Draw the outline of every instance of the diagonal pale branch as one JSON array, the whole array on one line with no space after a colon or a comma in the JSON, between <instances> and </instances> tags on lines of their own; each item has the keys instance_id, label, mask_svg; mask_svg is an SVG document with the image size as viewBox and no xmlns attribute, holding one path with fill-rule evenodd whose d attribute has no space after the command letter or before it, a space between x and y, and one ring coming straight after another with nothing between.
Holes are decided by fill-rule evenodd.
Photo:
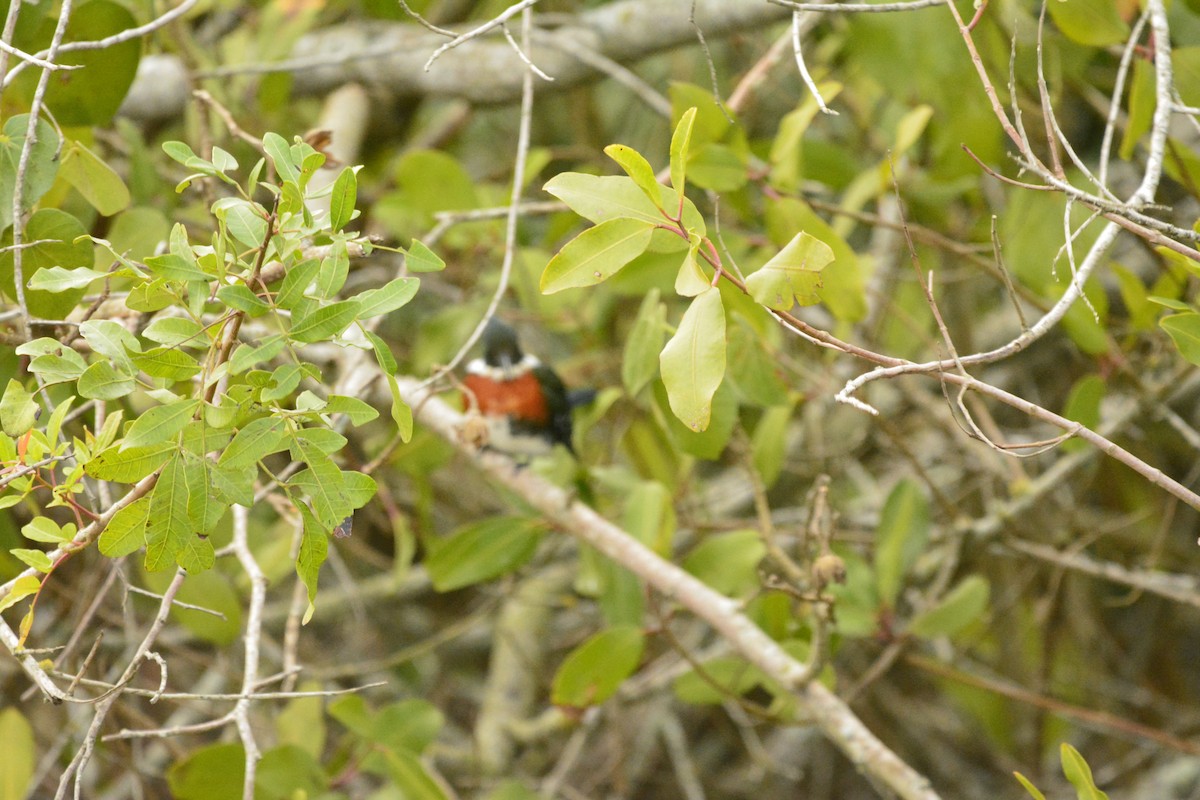
<instances>
[{"instance_id":1,"label":"diagonal pale branch","mask_svg":"<svg viewBox=\"0 0 1200 800\"><path fill-rule=\"evenodd\" d=\"M904 800L935 800L938 796L925 778L903 761L873 734L843 701L818 681L805 681L809 671L739 611L739 603L715 591L646 546L559 487L528 470L518 470L510 459L495 453L479 453L461 442L458 433L463 417L410 377L398 377L402 397L413 407L422 422L470 456L497 483L518 494L546 518L647 581L648 585L711 624L738 652L776 682L794 692L814 722L857 768Z\"/></svg>"}]
</instances>

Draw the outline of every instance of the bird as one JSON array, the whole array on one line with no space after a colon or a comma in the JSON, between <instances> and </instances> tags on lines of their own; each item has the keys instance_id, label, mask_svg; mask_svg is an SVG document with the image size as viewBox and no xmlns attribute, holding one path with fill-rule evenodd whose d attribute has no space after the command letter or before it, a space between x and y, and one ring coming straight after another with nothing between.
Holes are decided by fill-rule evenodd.
<instances>
[{"instance_id":1,"label":"bird","mask_svg":"<svg viewBox=\"0 0 1200 800\"><path fill-rule=\"evenodd\" d=\"M517 458L529 458L549 454L555 444L562 444L572 455L576 455L572 442L572 407L589 401L594 392L584 391L569 393L560 377L552 368L521 349L516 330L493 317L482 334L483 356L469 361L463 383L469 396L464 398L465 408L475 407L487 424L486 446Z\"/></svg>"}]
</instances>

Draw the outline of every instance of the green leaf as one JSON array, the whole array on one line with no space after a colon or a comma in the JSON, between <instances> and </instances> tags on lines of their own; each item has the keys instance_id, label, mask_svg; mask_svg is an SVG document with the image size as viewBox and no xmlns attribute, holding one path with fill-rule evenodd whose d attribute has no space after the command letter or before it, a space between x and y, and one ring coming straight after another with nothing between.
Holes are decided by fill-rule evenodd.
<instances>
[{"instance_id":1,"label":"green leaf","mask_svg":"<svg viewBox=\"0 0 1200 800\"><path fill-rule=\"evenodd\" d=\"M1087 375L1077 381L1071 390L1062 415L1093 430L1099 425L1101 404L1106 392L1107 384L1100 375ZM1086 447L1085 443L1076 439L1064 443L1064 448L1075 450Z\"/></svg>"},{"instance_id":2,"label":"green leaf","mask_svg":"<svg viewBox=\"0 0 1200 800\"><path fill-rule=\"evenodd\" d=\"M405 750L388 749L383 751L388 775L401 796L406 800L449 800L439 783L431 777L421 760L414 754Z\"/></svg>"},{"instance_id":3,"label":"green leaf","mask_svg":"<svg viewBox=\"0 0 1200 800\"><path fill-rule=\"evenodd\" d=\"M305 292L315 279L322 262L317 259L308 259L291 267L282 281L279 292L276 298L276 305L283 309L292 310L304 296Z\"/></svg>"},{"instance_id":4,"label":"green leaf","mask_svg":"<svg viewBox=\"0 0 1200 800\"><path fill-rule=\"evenodd\" d=\"M119 444L102 450L83 466L87 475L101 480L129 483L135 483L146 477L160 468L177 448L173 442L163 442L157 445L146 447L132 447L125 449Z\"/></svg>"},{"instance_id":5,"label":"green leaf","mask_svg":"<svg viewBox=\"0 0 1200 800\"><path fill-rule=\"evenodd\" d=\"M28 287L32 289L54 292L60 292L75 289L85 288L98 279L107 277L108 273L99 271L86 267L81 267L69 270L56 266L40 270L29 280Z\"/></svg>"},{"instance_id":6,"label":"green leaf","mask_svg":"<svg viewBox=\"0 0 1200 800\"><path fill-rule=\"evenodd\" d=\"M385 377L392 399L391 416L396 425L402 442L407 443L411 440L414 422L412 410L402 397L395 376L389 373Z\"/></svg>"},{"instance_id":7,"label":"green leaf","mask_svg":"<svg viewBox=\"0 0 1200 800\"><path fill-rule=\"evenodd\" d=\"M21 436L32 428L36 422L39 412L39 408L32 395L25 389L24 385L14 379L10 379L3 395L0 399L0 428L6 434L14 438Z\"/></svg>"},{"instance_id":8,"label":"green leaf","mask_svg":"<svg viewBox=\"0 0 1200 800\"><path fill-rule=\"evenodd\" d=\"M39 578L35 576L24 576L14 581L5 595L0 595L0 613L13 606L24 598L38 592L42 586Z\"/></svg>"},{"instance_id":9,"label":"green leaf","mask_svg":"<svg viewBox=\"0 0 1200 800\"><path fill-rule=\"evenodd\" d=\"M87 231L76 217L55 208L41 208L30 216L25 226L24 242L29 244L22 249L22 271L27 287L36 279L39 271L55 267L70 269L94 266L95 258L92 243L86 237ZM76 306L83 297L84 288L60 289L52 292L29 288L25 293L28 310L32 316L51 319L64 319ZM15 266L13 250L7 249L0 253L0 287L8 297L15 299ZM0 241L4 246L12 245L12 231L8 230Z\"/></svg>"},{"instance_id":10,"label":"green leaf","mask_svg":"<svg viewBox=\"0 0 1200 800\"><path fill-rule=\"evenodd\" d=\"M280 744L293 746L301 749L313 758L319 758L323 754L328 732L324 710L324 698L317 696L301 696L287 701L274 720L275 737ZM319 680L302 681L297 688L301 692L319 693L324 686Z\"/></svg>"},{"instance_id":11,"label":"green leaf","mask_svg":"<svg viewBox=\"0 0 1200 800\"><path fill-rule=\"evenodd\" d=\"M114 514L100 535L100 552L113 559L136 552L146 544L146 524L150 518L150 498L139 498Z\"/></svg>"},{"instance_id":12,"label":"green leaf","mask_svg":"<svg viewBox=\"0 0 1200 800\"><path fill-rule=\"evenodd\" d=\"M5 743L0 749L0 800L21 800L28 794L36 763L35 742L31 725L16 708L11 707L0 711L0 742Z\"/></svg>"},{"instance_id":13,"label":"green leaf","mask_svg":"<svg viewBox=\"0 0 1200 800\"><path fill-rule=\"evenodd\" d=\"M291 745L281 745L265 751L257 767L254 796L266 798L328 798L332 796L326 792L329 786L329 780L314 756L299 747Z\"/></svg>"},{"instance_id":14,"label":"green leaf","mask_svg":"<svg viewBox=\"0 0 1200 800\"><path fill-rule=\"evenodd\" d=\"M299 170L293 161L290 147L283 137L273 132L269 132L263 136L263 145L265 151L272 162L281 181L299 182L300 176Z\"/></svg>"},{"instance_id":15,"label":"green leaf","mask_svg":"<svg viewBox=\"0 0 1200 800\"><path fill-rule=\"evenodd\" d=\"M424 564L437 591L450 591L491 579L520 567L532 557L544 533L544 527L539 521L518 517L499 517L468 525L439 542Z\"/></svg>"},{"instance_id":16,"label":"green leaf","mask_svg":"<svg viewBox=\"0 0 1200 800\"><path fill-rule=\"evenodd\" d=\"M411 699L393 703L385 707L374 717L369 739L389 750L401 750L416 754L422 754L434 743L445 724L444 715L430 701Z\"/></svg>"},{"instance_id":17,"label":"green leaf","mask_svg":"<svg viewBox=\"0 0 1200 800\"><path fill-rule=\"evenodd\" d=\"M39 376L43 382L49 385L76 380L80 377L87 367L86 363L80 355L75 350L62 346L59 350L59 354L50 354L40 355L32 359L29 366L30 371Z\"/></svg>"},{"instance_id":18,"label":"green leaf","mask_svg":"<svg viewBox=\"0 0 1200 800\"><path fill-rule=\"evenodd\" d=\"M270 454L286 448L289 440L283 419L276 417L263 417L247 423L234 437L218 459L218 465L231 469L237 469L256 465L258 461Z\"/></svg>"},{"instance_id":19,"label":"green leaf","mask_svg":"<svg viewBox=\"0 0 1200 800\"><path fill-rule=\"evenodd\" d=\"M405 255L405 265L409 271L417 273L442 271L445 267L445 263L439 256L418 240L413 239L410 246Z\"/></svg>"},{"instance_id":20,"label":"green leaf","mask_svg":"<svg viewBox=\"0 0 1200 800\"><path fill-rule=\"evenodd\" d=\"M75 395L71 395L64 401L58 403L53 410L45 427L46 439L51 442L58 440L62 426L71 407L77 398Z\"/></svg>"},{"instance_id":21,"label":"green leaf","mask_svg":"<svg viewBox=\"0 0 1200 800\"><path fill-rule=\"evenodd\" d=\"M201 367L195 358L173 347L157 347L132 356L133 363L140 369L152 377L176 381L188 380L201 372Z\"/></svg>"},{"instance_id":22,"label":"green leaf","mask_svg":"<svg viewBox=\"0 0 1200 800\"><path fill-rule=\"evenodd\" d=\"M704 676L693 670L680 675L673 683L672 688L676 696L683 702L695 705L717 705L746 694L762 684L764 680L763 673L744 659L736 656L723 656L706 661L702 665Z\"/></svg>"},{"instance_id":23,"label":"green leaf","mask_svg":"<svg viewBox=\"0 0 1200 800\"><path fill-rule=\"evenodd\" d=\"M761 588L758 572L758 565L766 555L766 548L759 533L753 530L741 530L706 537L683 561L683 568L720 593L731 596L738 596Z\"/></svg>"},{"instance_id":24,"label":"green leaf","mask_svg":"<svg viewBox=\"0 0 1200 800\"><path fill-rule=\"evenodd\" d=\"M214 280L215 276L206 273L199 267L197 262L192 261L176 253L167 253L145 258L144 263L150 272L154 275L169 281L201 281L206 282Z\"/></svg>"},{"instance_id":25,"label":"green leaf","mask_svg":"<svg viewBox=\"0 0 1200 800\"><path fill-rule=\"evenodd\" d=\"M310 621L315 610L315 600L317 592L319 571L328 555L329 542L327 529L323 528L305 504L299 504L303 525L302 538L296 564L296 573L307 589L308 606L302 621L304 625Z\"/></svg>"},{"instance_id":26,"label":"green leaf","mask_svg":"<svg viewBox=\"0 0 1200 800\"><path fill-rule=\"evenodd\" d=\"M345 167L338 176L334 183L330 200L330 226L333 231L340 231L353 217L355 209L357 190L357 184L355 172L352 167Z\"/></svg>"},{"instance_id":27,"label":"green leaf","mask_svg":"<svg viewBox=\"0 0 1200 800\"><path fill-rule=\"evenodd\" d=\"M586 230L565 245L549 262L542 276L540 287L543 294L552 294L566 289L595 285L610 277L643 252L649 244L655 226L640 220L628 219L611 219Z\"/></svg>"},{"instance_id":28,"label":"green leaf","mask_svg":"<svg viewBox=\"0 0 1200 800\"><path fill-rule=\"evenodd\" d=\"M686 172L692 132L697 112L697 108L693 107L685 111L674 130L670 146L670 171L671 183L677 194L678 204L682 206L686 185Z\"/></svg>"},{"instance_id":29,"label":"green leaf","mask_svg":"<svg viewBox=\"0 0 1200 800\"><path fill-rule=\"evenodd\" d=\"M340 395L331 395L322 413L329 414L344 414L355 427L371 421L379 416L378 410L359 398Z\"/></svg>"},{"instance_id":30,"label":"green leaf","mask_svg":"<svg viewBox=\"0 0 1200 800\"><path fill-rule=\"evenodd\" d=\"M774 485L782 470L787 454L787 429L792 417L792 405L783 405L768 408L764 411L755 428L751 443L751 452L755 468L768 488Z\"/></svg>"},{"instance_id":31,"label":"green leaf","mask_svg":"<svg viewBox=\"0 0 1200 800\"><path fill-rule=\"evenodd\" d=\"M339 241L331 245L329 252L321 261L315 285L316 296L323 299L331 299L335 297L344 285L349 272L349 257L345 242Z\"/></svg>"},{"instance_id":32,"label":"green leaf","mask_svg":"<svg viewBox=\"0 0 1200 800\"><path fill-rule=\"evenodd\" d=\"M867 313L865 279L856 254L842 237L804 202L794 197L785 197L767 203L765 219L768 233L772 242L781 248L793 239L797 231L806 231L831 247L835 261L821 273L821 299L838 320L844 322L857 322Z\"/></svg>"},{"instance_id":33,"label":"green leaf","mask_svg":"<svg viewBox=\"0 0 1200 800\"><path fill-rule=\"evenodd\" d=\"M358 300L347 300L320 307L307 316L295 321L290 332L291 338L299 342L310 343L331 338L339 334L354 321L359 312L360 306Z\"/></svg>"},{"instance_id":34,"label":"green leaf","mask_svg":"<svg viewBox=\"0 0 1200 800\"><path fill-rule=\"evenodd\" d=\"M63 153L60 168L60 175L83 196L85 200L103 216L112 216L130 205L130 193L124 182L116 171L80 142L73 140Z\"/></svg>"},{"instance_id":35,"label":"green leaf","mask_svg":"<svg viewBox=\"0 0 1200 800\"><path fill-rule=\"evenodd\" d=\"M305 367L295 363L282 365L276 368L270 377L270 384L262 390L260 398L262 402L267 403L279 400L288 396L298 387L300 382L308 373Z\"/></svg>"},{"instance_id":36,"label":"green leaf","mask_svg":"<svg viewBox=\"0 0 1200 800\"><path fill-rule=\"evenodd\" d=\"M908 111L898 122L896 132L896 140L891 155L892 160L898 160L917 142L927 126L934 113L933 107L923 104Z\"/></svg>"},{"instance_id":37,"label":"green leaf","mask_svg":"<svg viewBox=\"0 0 1200 800\"><path fill-rule=\"evenodd\" d=\"M382 287L365 291L357 295L354 299L360 303L359 319L365 319L394 311L406 305L415 295L419 287L419 279L404 277L400 277L392 280Z\"/></svg>"},{"instance_id":38,"label":"green leaf","mask_svg":"<svg viewBox=\"0 0 1200 800\"><path fill-rule=\"evenodd\" d=\"M1128 122L1124 129L1118 152L1119 157L1126 161L1131 159L1139 141L1151 129L1156 105L1156 81L1153 61L1142 59L1135 59L1129 80L1128 101Z\"/></svg>"},{"instance_id":39,"label":"green leaf","mask_svg":"<svg viewBox=\"0 0 1200 800\"><path fill-rule=\"evenodd\" d=\"M1020 772L1013 772L1014 776L1022 785L1029 794L1036 800L1046 800L1045 796L1027 779Z\"/></svg>"},{"instance_id":40,"label":"green leaf","mask_svg":"<svg viewBox=\"0 0 1200 800\"><path fill-rule=\"evenodd\" d=\"M897 484L885 501L876 535L876 546L874 559L879 597L886 606L894 607L909 570L925 547L930 533L930 511L928 501L919 485L910 479L904 479Z\"/></svg>"},{"instance_id":41,"label":"green leaf","mask_svg":"<svg viewBox=\"0 0 1200 800\"><path fill-rule=\"evenodd\" d=\"M170 796L176 800L232 800L243 797L243 785L245 773L245 754L241 744L215 744L204 746L191 752L184 758L173 763L166 772Z\"/></svg>"},{"instance_id":42,"label":"green leaf","mask_svg":"<svg viewBox=\"0 0 1200 800\"><path fill-rule=\"evenodd\" d=\"M659 355L662 348L666 321L666 306L661 302L659 289L652 289L643 299L634 325L626 341L622 364L622 382L630 397L636 396L657 374Z\"/></svg>"},{"instance_id":43,"label":"green leaf","mask_svg":"<svg viewBox=\"0 0 1200 800\"><path fill-rule=\"evenodd\" d=\"M1061 762L1064 775L1076 790L1078 800L1108 800L1107 794L1096 787L1090 766L1080 753L1069 744L1064 742L1061 746L1060 751Z\"/></svg>"},{"instance_id":44,"label":"green leaf","mask_svg":"<svg viewBox=\"0 0 1200 800\"><path fill-rule=\"evenodd\" d=\"M694 297L708 290L713 285L701 267L697 258L700 242L695 242L687 251L682 264L677 274L674 286L676 293L685 297Z\"/></svg>"},{"instance_id":45,"label":"green leaf","mask_svg":"<svg viewBox=\"0 0 1200 800\"><path fill-rule=\"evenodd\" d=\"M723 378L726 365L725 315L719 290L713 288L695 298L686 312L675 334L663 350L660 357L660 370L672 411L683 424L693 431L702 431L708 428L712 409L712 399Z\"/></svg>"},{"instance_id":46,"label":"green leaf","mask_svg":"<svg viewBox=\"0 0 1200 800\"><path fill-rule=\"evenodd\" d=\"M140 334L147 339L167 347L177 347L185 345L197 348L206 348L211 341L205 332L205 328L199 323L187 317L156 317Z\"/></svg>"},{"instance_id":47,"label":"green leaf","mask_svg":"<svg viewBox=\"0 0 1200 800\"><path fill-rule=\"evenodd\" d=\"M949 592L935 605L917 615L909 626L908 632L917 637L926 639L941 636L952 636L982 616L987 609L990 591L990 586L986 579L978 575L970 575Z\"/></svg>"},{"instance_id":48,"label":"green leaf","mask_svg":"<svg viewBox=\"0 0 1200 800\"><path fill-rule=\"evenodd\" d=\"M259 317L271 310L271 306L265 301L259 297L244 284L239 283L220 287L217 292L217 299L234 309L245 313L252 317Z\"/></svg>"},{"instance_id":49,"label":"green leaf","mask_svg":"<svg viewBox=\"0 0 1200 800\"><path fill-rule=\"evenodd\" d=\"M209 480L215 497L227 504L238 504L253 507L255 494L254 487L257 470L256 464L234 468L219 464L212 464L208 471Z\"/></svg>"},{"instance_id":50,"label":"green leaf","mask_svg":"<svg viewBox=\"0 0 1200 800\"><path fill-rule=\"evenodd\" d=\"M1080 44L1095 47L1104 47L1125 42L1129 34L1129 27L1121 17L1115 0L1056 0L1047 5L1051 18L1066 37Z\"/></svg>"},{"instance_id":51,"label":"green leaf","mask_svg":"<svg viewBox=\"0 0 1200 800\"><path fill-rule=\"evenodd\" d=\"M70 524L64 529L52 520L46 517L36 517L22 528L22 535L31 540L46 543L60 544L71 540L76 532L74 524Z\"/></svg>"},{"instance_id":52,"label":"green leaf","mask_svg":"<svg viewBox=\"0 0 1200 800\"><path fill-rule=\"evenodd\" d=\"M194 532L188 502L190 491L198 465L189 466L182 452L176 452L165 465L151 494L146 529L146 568L151 571L169 568L177 564L190 572L201 571L212 567L215 557L212 543L206 538Z\"/></svg>"},{"instance_id":53,"label":"green leaf","mask_svg":"<svg viewBox=\"0 0 1200 800\"><path fill-rule=\"evenodd\" d=\"M110 122L127 94L135 76L141 53L141 40L132 37L103 49L79 50L61 54L57 60L62 65L79 65L79 69L60 71L50 80L45 102L53 110L59 124L65 126L105 126ZM91 0L74 9L67 27L65 40L70 42L103 39L136 27L139 23L125 7L110 0Z\"/></svg>"},{"instance_id":54,"label":"green leaf","mask_svg":"<svg viewBox=\"0 0 1200 800\"><path fill-rule=\"evenodd\" d=\"M43 573L49 573L53 568L53 563L46 552L36 549L11 548L8 552L27 566Z\"/></svg>"},{"instance_id":55,"label":"green leaf","mask_svg":"<svg viewBox=\"0 0 1200 800\"><path fill-rule=\"evenodd\" d=\"M604 152L617 163L661 212L663 208L660 189L661 185L656 178L654 171L651 166L641 154L633 148L619 144L613 144L604 148Z\"/></svg>"},{"instance_id":56,"label":"green leaf","mask_svg":"<svg viewBox=\"0 0 1200 800\"><path fill-rule=\"evenodd\" d=\"M119 372L107 361L98 361L90 366L80 375L77 386L80 395L88 399L107 400L117 399L131 393L135 388L135 381L131 376Z\"/></svg>"},{"instance_id":57,"label":"green leaf","mask_svg":"<svg viewBox=\"0 0 1200 800\"><path fill-rule=\"evenodd\" d=\"M132 370L132 361L129 353L140 353L141 346L135 337L121 325L111 320L88 320L79 326L80 333L94 351L112 360L114 364Z\"/></svg>"},{"instance_id":58,"label":"green leaf","mask_svg":"<svg viewBox=\"0 0 1200 800\"><path fill-rule=\"evenodd\" d=\"M359 509L366 505L374 496L377 490L377 484L371 476L352 470L341 470L345 496L353 509Z\"/></svg>"},{"instance_id":59,"label":"green leaf","mask_svg":"<svg viewBox=\"0 0 1200 800\"><path fill-rule=\"evenodd\" d=\"M1165 316L1159 324L1170 336L1183 357L1193 365L1200 365L1200 313L1189 312Z\"/></svg>"},{"instance_id":60,"label":"green leaf","mask_svg":"<svg viewBox=\"0 0 1200 800\"><path fill-rule=\"evenodd\" d=\"M613 219L627 218L640 220L652 225L660 225L667 221L664 215L633 180L626 176L597 176L578 173L560 173L545 184L544 190L563 201L576 213L597 224ZM683 220L684 226L703 237L705 228L703 219L693 203L685 198ZM668 187L660 185L660 205L679 202L676 194Z\"/></svg>"},{"instance_id":61,"label":"green leaf","mask_svg":"<svg viewBox=\"0 0 1200 800\"><path fill-rule=\"evenodd\" d=\"M274 335L267 338L257 347L245 344L240 345L235 351L229 362L229 374L237 375L260 363L274 358L285 349L287 343L285 338L280 335Z\"/></svg>"},{"instance_id":62,"label":"green leaf","mask_svg":"<svg viewBox=\"0 0 1200 800\"><path fill-rule=\"evenodd\" d=\"M335 431L327 428L304 428L295 432L295 440L297 449L301 451L301 456L311 448L316 448L321 454L329 455L339 451L346 445L348 439Z\"/></svg>"},{"instance_id":63,"label":"green leaf","mask_svg":"<svg viewBox=\"0 0 1200 800\"><path fill-rule=\"evenodd\" d=\"M747 278L746 285L752 297L761 304L778 311L789 311L797 301L803 306L818 303L820 299L816 291L821 285L820 272L834 260L833 251L827 244L805 232L800 232L759 270Z\"/></svg>"},{"instance_id":64,"label":"green leaf","mask_svg":"<svg viewBox=\"0 0 1200 800\"><path fill-rule=\"evenodd\" d=\"M705 144L690 157L688 165L689 174L693 183L701 188L719 192L731 192L742 188L749 180L746 158L727 145L713 144Z\"/></svg>"},{"instance_id":65,"label":"green leaf","mask_svg":"<svg viewBox=\"0 0 1200 800\"><path fill-rule=\"evenodd\" d=\"M144 447L161 443L173 438L191 421L200 403L199 399L182 399L149 409L132 422L120 447L123 452L131 448Z\"/></svg>"},{"instance_id":66,"label":"green leaf","mask_svg":"<svg viewBox=\"0 0 1200 800\"><path fill-rule=\"evenodd\" d=\"M331 531L343 521L354 510L345 492L345 483L341 472L328 457L310 445L304 445L303 457L308 467L295 475L288 481L288 485L299 489L305 493L311 501L314 513L326 531Z\"/></svg>"},{"instance_id":67,"label":"green leaf","mask_svg":"<svg viewBox=\"0 0 1200 800\"><path fill-rule=\"evenodd\" d=\"M59 165L58 156L61 139L55 127L44 119L38 119L35 129L35 141L29 150L22 197L22 213L29 211L54 183ZM19 161L25 146L29 114L19 114L8 119L3 126L3 134L0 138L0 231L9 228L13 222L13 200ZM26 237L26 241L32 241L31 237Z\"/></svg>"},{"instance_id":68,"label":"green leaf","mask_svg":"<svg viewBox=\"0 0 1200 800\"><path fill-rule=\"evenodd\" d=\"M159 277L145 283L140 284L131 289L125 304L132 310L150 313L168 307L177 301L177 295L168 284L166 279Z\"/></svg>"},{"instance_id":69,"label":"green leaf","mask_svg":"<svg viewBox=\"0 0 1200 800\"><path fill-rule=\"evenodd\" d=\"M625 679L632 675L640 663L645 644L643 631L635 625L612 627L590 638L570 653L558 670L553 681L551 698L554 705L581 708L601 704L615 693Z\"/></svg>"},{"instance_id":70,"label":"green leaf","mask_svg":"<svg viewBox=\"0 0 1200 800\"><path fill-rule=\"evenodd\" d=\"M267 235L267 220L268 214L264 208L257 203L237 197L226 197L217 200L212 207L212 211L219 221L224 222L231 236L246 247L255 248L263 246Z\"/></svg>"}]
</instances>

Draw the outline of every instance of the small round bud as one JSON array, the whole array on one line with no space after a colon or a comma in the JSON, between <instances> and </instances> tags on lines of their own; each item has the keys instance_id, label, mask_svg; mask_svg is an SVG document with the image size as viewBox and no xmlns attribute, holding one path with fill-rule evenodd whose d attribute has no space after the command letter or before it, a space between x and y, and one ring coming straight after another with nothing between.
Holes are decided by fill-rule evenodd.
<instances>
[{"instance_id":1,"label":"small round bud","mask_svg":"<svg viewBox=\"0 0 1200 800\"><path fill-rule=\"evenodd\" d=\"M842 558L830 552L826 552L820 556L813 562L812 569L814 579L821 590L830 583L835 582L839 584L844 584L847 576L845 563Z\"/></svg>"},{"instance_id":2,"label":"small round bud","mask_svg":"<svg viewBox=\"0 0 1200 800\"><path fill-rule=\"evenodd\" d=\"M468 412L459 430L460 439L465 444L476 449L481 449L488 444L490 436L488 422L477 412Z\"/></svg>"}]
</instances>

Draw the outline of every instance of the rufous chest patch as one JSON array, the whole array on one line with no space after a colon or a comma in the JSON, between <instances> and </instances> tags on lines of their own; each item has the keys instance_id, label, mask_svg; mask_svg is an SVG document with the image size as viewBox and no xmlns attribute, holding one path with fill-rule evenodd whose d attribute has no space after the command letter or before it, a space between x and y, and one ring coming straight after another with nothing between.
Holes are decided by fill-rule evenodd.
<instances>
[{"instance_id":1,"label":"rufous chest patch","mask_svg":"<svg viewBox=\"0 0 1200 800\"><path fill-rule=\"evenodd\" d=\"M541 385L532 372L527 372L509 381L495 381L484 376L469 374L464 378L464 384L474 394L481 414L485 416L507 416L537 424L549 424L549 412Z\"/></svg>"}]
</instances>

